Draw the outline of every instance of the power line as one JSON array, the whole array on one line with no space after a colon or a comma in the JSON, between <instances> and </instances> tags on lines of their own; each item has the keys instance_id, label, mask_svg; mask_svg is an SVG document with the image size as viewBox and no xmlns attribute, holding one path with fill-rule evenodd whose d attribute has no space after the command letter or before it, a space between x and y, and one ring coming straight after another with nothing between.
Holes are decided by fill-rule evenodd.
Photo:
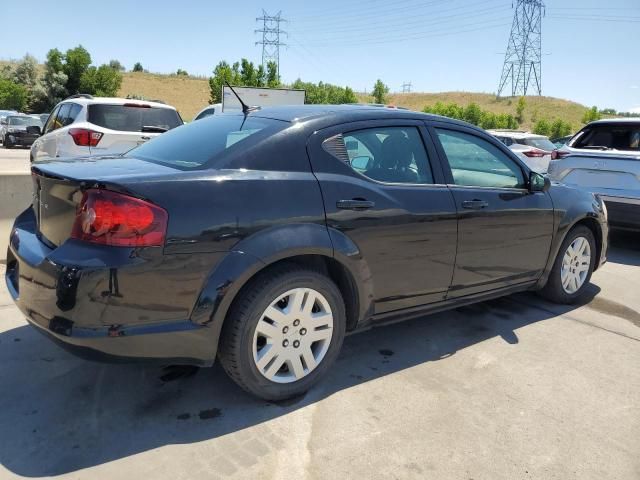
<instances>
[{"instance_id":1,"label":"power line","mask_svg":"<svg viewBox=\"0 0 640 480\"><path fill-rule=\"evenodd\" d=\"M428 24L441 23L445 19L452 19L454 24L460 24L461 13L459 12L447 15L439 15L470 7L488 3L483 1L456 7L444 10L411 15L411 20L407 21L406 15L395 18L394 17L368 21L363 25L338 26L338 28L333 28L329 25L324 24L315 29L307 28L300 32L313 36L314 31L320 30L320 34L332 36L341 32L357 34L357 32L372 30L378 37L383 27L387 31L396 27L401 28L401 31L405 32L412 27L419 28ZM502 5L495 6L463 11L464 16L474 15L474 19L477 19L476 15L492 12L492 16L499 11L507 9ZM426 21L421 17L428 17ZM297 32L294 29L292 33Z\"/></svg>"},{"instance_id":2,"label":"power line","mask_svg":"<svg viewBox=\"0 0 640 480\"><path fill-rule=\"evenodd\" d=\"M507 85L511 83L511 96L522 95L527 95L530 81L534 82L534 88L539 96L542 92L542 81L541 48L542 36L541 27L545 6L541 0L517 0L516 7L499 85L497 94L499 98Z\"/></svg>"},{"instance_id":3,"label":"power line","mask_svg":"<svg viewBox=\"0 0 640 480\"><path fill-rule=\"evenodd\" d=\"M257 22L262 21L262 29L255 30L255 33L262 33L262 41L255 42L256 45L262 45L262 66L266 69L269 62L275 62L278 76L279 78L280 54L280 46L287 46L280 39L281 34L286 35L287 33L280 28L280 24L287 21L281 17L281 11L274 15L269 15L262 9L262 17L255 18Z\"/></svg>"},{"instance_id":4,"label":"power line","mask_svg":"<svg viewBox=\"0 0 640 480\"><path fill-rule=\"evenodd\" d=\"M482 23L480 27L476 18L468 20L472 23L464 24L457 23L456 27L474 27L472 28L453 29L449 26L439 29L429 29L409 34L399 33L393 33L393 36L381 36L380 34L367 37L361 36L348 38L342 37L332 37L330 40L317 42L316 41L308 42L307 45L320 46L334 46L349 47L361 45L369 45L384 44L405 41L453 35L486 30L498 27L508 26L510 17L501 17L497 18L493 18L487 23ZM498 24L490 22L500 22ZM346 46L344 42L348 42Z\"/></svg>"},{"instance_id":5,"label":"power line","mask_svg":"<svg viewBox=\"0 0 640 480\"><path fill-rule=\"evenodd\" d=\"M402 84L402 93L411 93L412 83L410 82L406 82Z\"/></svg>"}]
</instances>

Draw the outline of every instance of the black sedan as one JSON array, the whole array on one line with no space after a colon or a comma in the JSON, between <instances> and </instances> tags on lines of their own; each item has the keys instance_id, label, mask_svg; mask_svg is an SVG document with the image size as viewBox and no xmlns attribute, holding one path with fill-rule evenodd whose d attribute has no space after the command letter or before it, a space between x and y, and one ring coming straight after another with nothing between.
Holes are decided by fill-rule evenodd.
<instances>
[{"instance_id":1,"label":"black sedan","mask_svg":"<svg viewBox=\"0 0 640 480\"><path fill-rule=\"evenodd\" d=\"M39 136L39 130L43 125L40 119L32 116L24 115L11 115L6 117L6 124L3 129L3 144L6 149L18 146L30 147ZM33 127L37 127L35 130Z\"/></svg>"},{"instance_id":2,"label":"black sedan","mask_svg":"<svg viewBox=\"0 0 640 480\"><path fill-rule=\"evenodd\" d=\"M591 194L555 184L527 168L509 149L484 131L459 121L401 110L360 106L273 107L248 113L216 115L168 132L122 156L46 161L33 166L34 203L14 223L7 259L6 282L15 302L35 327L78 354L107 359L152 360L209 366L218 358L227 372L243 389L266 399L283 399L305 391L327 371L339 353L345 333L401 318L408 318L526 290L538 290L553 302L570 303L580 298L593 271L606 260L608 230L603 202Z\"/></svg>"}]
</instances>

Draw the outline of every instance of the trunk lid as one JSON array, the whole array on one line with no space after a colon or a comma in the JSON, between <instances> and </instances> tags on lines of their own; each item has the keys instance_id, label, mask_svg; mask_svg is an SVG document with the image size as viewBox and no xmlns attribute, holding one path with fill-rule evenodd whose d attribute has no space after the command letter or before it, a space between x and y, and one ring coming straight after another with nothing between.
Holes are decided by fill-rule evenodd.
<instances>
[{"instance_id":1,"label":"trunk lid","mask_svg":"<svg viewBox=\"0 0 640 480\"><path fill-rule=\"evenodd\" d=\"M69 160L57 160L33 164L32 169L34 196L33 208L37 221L38 233L43 241L53 247L60 245L69 238L75 221L77 207L81 201L84 190L91 187L108 188L118 190L118 183L126 179L127 183L139 179L148 179L176 175L177 169L132 158L112 157L92 157Z\"/></svg>"},{"instance_id":2,"label":"trunk lid","mask_svg":"<svg viewBox=\"0 0 640 480\"><path fill-rule=\"evenodd\" d=\"M110 131L103 132L103 136L97 146L89 148L91 155L114 154L123 154L153 138L161 134L156 132L133 132Z\"/></svg>"}]
</instances>

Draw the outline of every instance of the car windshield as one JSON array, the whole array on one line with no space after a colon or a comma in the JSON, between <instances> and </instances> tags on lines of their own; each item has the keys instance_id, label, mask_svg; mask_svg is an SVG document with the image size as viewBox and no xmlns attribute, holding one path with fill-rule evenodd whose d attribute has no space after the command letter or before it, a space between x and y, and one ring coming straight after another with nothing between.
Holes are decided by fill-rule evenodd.
<instances>
[{"instance_id":1,"label":"car windshield","mask_svg":"<svg viewBox=\"0 0 640 480\"><path fill-rule=\"evenodd\" d=\"M7 121L8 125L17 126L37 126L42 127L42 122L38 119L33 117L21 116L8 116Z\"/></svg>"},{"instance_id":2,"label":"car windshield","mask_svg":"<svg viewBox=\"0 0 640 480\"><path fill-rule=\"evenodd\" d=\"M574 138L570 145L572 148L583 148L587 149L592 148L611 149L631 151L640 151L640 123L632 124L596 124L588 126Z\"/></svg>"},{"instance_id":3,"label":"car windshield","mask_svg":"<svg viewBox=\"0 0 640 480\"><path fill-rule=\"evenodd\" d=\"M252 117L246 118L242 115L214 115L186 125L159 136L127 153L125 157L133 157L157 163L165 164L181 169L195 169L200 168L220 158L227 152L248 147L286 127L289 123L276 120Z\"/></svg>"},{"instance_id":4,"label":"car windshield","mask_svg":"<svg viewBox=\"0 0 640 480\"><path fill-rule=\"evenodd\" d=\"M178 112L171 108L151 107L146 105L136 104L131 104L114 105L106 104L93 104L88 107L88 121L94 124L111 130L137 132L150 131L156 132L170 130L183 124Z\"/></svg>"},{"instance_id":5,"label":"car windshield","mask_svg":"<svg viewBox=\"0 0 640 480\"><path fill-rule=\"evenodd\" d=\"M548 151L552 151L556 148L554 144L546 137L529 137L531 138L526 138L518 142L535 148Z\"/></svg>"}]
</instances>

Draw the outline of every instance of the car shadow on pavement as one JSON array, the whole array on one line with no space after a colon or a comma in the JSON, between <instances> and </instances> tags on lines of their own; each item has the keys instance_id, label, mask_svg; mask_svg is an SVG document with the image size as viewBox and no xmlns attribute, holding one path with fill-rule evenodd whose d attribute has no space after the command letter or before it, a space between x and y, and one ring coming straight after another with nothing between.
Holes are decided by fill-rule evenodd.
<instances>
[{"instance_id":1,"label":"car shadow on pavement","mask_svg":"<svg viewBox=\"0 0 640 480\"><path fill-rule=\"evenodd\" d=\"M28 477L55 476L110 462L171 444L188 444L212 439L239 432L234 438L241 438L243 430L289 413L340 392L426 362L437 362L461 350L489 339L499 338L517 348L518 330L576 308L548 304L533 294L525 293L371 330L347 337L340 358L327 377L303 397L277 404L258 400L245 393L229 380L218 365L210 369L173 368L92 363L72 357L27 325L0 333L0 465L13 473ZM267 439L261 436L248 436L253 445L244 449L260 456L284 443L274 435ZM599 292L599 288L591 285L587 301ZM234 460L220 456L220 466Z\"/></svg>"},{"instance_id":2,"label":"car shadow on pavement","mask_svg":"<svg viewBox=\"0 0 640 480\"><path fill-rule=\"evenodd\" d=\"M614 263L632 266L640 266L640 232L635 232L616 230L611 231L609 240L612 248L609 249L607 256L609 262Z\"/></svg>"}]
</instances>

